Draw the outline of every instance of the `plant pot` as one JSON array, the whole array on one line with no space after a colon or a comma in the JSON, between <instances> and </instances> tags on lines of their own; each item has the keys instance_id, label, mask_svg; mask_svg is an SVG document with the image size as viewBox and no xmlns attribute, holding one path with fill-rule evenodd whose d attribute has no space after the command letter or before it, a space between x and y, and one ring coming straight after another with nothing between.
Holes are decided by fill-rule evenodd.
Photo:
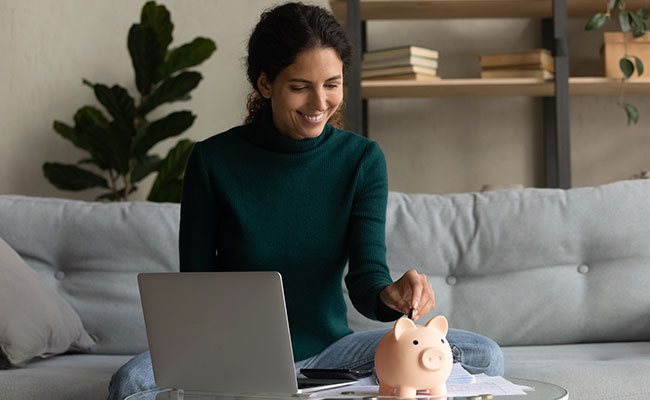
<instances>
[{"instance_id":1,"label":"plant pot","mask_svg":"<svg viewBox=\"0 0 650 400\"><path fill-rule=\"evenodd\" d=\"M604 32L604 47L603 51L605 71L605 77L623 78L623 74L619 65L620 59L624 57L625 52L624 35L622 32ZM640 37L635 39L631 33L627 33L627 53L630 60L634 63L632 56L636 56L643 62L645 69L650 68L650 32ZM638 73L636 69L632 77L638 77ZM650 76L650 73L645 72L644 77Z\"/></svg>"}]
</instances>

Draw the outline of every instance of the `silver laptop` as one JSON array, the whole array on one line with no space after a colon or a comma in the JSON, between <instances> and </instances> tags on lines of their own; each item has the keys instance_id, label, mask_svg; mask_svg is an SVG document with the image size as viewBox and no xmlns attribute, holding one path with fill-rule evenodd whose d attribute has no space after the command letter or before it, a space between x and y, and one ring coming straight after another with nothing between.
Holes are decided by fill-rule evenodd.
<instances>
[{"instance_id":1,"label":"silver laptop","mask_svg":"<svg viewBox=\"0 0 650 400\"><path fill-rule=\"evenodd\" d=\"M158 387L200 392L297 394L351 384L355 381L326 381L304 380L305 388L299 388L295 370L281 276L278 272L215 272L185 273L142 273L137 275L155 381Z\"/></svg>"}]
</instances>

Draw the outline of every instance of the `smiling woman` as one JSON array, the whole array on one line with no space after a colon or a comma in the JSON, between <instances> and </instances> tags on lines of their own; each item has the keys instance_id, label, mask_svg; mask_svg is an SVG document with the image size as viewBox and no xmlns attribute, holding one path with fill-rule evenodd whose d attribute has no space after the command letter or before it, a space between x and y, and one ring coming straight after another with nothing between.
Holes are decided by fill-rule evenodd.
<instances>
[{"instance_id":1,"label":"smiling woman","mask_svg":"<svg viewBox=\"0 0 650 400\"><path fill-rule=\"evenodd\" d=\"M289 3L264 12L249 41L247 74L253 90L248 102L248 116L245 124L196 143L189 158L184 177L179 238L180 272L236 271L278 271L282 276L295 368L340 369L373 369L375 347L387 330L355 333L349 328L342 285L343 274L348 266L345 282L353 306L369 319L392 321L407 313L415 320L434 309L434 290L424 274L411 270L393 283L386 261L385 226L388 186L385 157L377 143L340 128L336 121L342 102L345 71L351 59L351 47L341 26L327 10L298 3ZM491 339L450 328L447 337L457 360L473 373L501 374L503 369L502 353ZM122 398L131 393L155 387L149 353L142 353L127 363L112 378L109 399ZM226 330L209 334L228 334Z\"/></svg>"}]
</instances>

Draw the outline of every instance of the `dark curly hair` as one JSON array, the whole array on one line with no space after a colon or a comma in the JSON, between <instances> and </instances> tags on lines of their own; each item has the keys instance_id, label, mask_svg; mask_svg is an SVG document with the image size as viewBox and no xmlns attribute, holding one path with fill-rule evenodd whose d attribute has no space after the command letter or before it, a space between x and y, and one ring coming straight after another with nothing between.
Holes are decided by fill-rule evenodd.
<instances>
[{"instance_id":1,"label":"dark curly hair","mask_svg":"<svg viewBox=\"0 0 650 400\"><path fill-rule=\"evenodd\" d=\"M342 27L331 13L323 8L299 3L287 3L265 11L261 16L250 37L248 44L247 71L247 77L253 88L248 97L247 105L248 115L245 120L245 124L261 119L263 110L269 106L270 100L262 96L257 86L257 80L263 71L272 83L281 71L293 63L300 52L316 48L332 48L342 61L344 76L352 60L352 47ZM330 118L329 123L337 127L341 127L340 107L336 114Z\"/></svg>"}]
</instances>

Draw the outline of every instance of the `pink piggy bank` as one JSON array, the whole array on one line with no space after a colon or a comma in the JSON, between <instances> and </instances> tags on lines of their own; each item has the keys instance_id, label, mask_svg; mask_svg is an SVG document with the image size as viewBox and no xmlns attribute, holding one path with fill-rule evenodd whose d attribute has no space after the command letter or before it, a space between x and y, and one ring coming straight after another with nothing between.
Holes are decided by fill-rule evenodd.
<instances>
[{"instance_id":1,"label":"pink piggy bank","mask_svg":"<svg viewBox=\"0 0 650 400\"><path fill-rule=\"evenodd\" d=\"M436 316L423 326L417 325L411 320L407 318L401 318L397 320L392 331L388 332L380 341L377 347L375 357L375 370L380 383L379 394L390 396L395 395L402 398L413 398L418 390L427 390L431 396L443 396L447 394L446 381L451 372L453 360L450 346L445 337L448 330L448 322L444 316Z\"/></svg>"}]
</instances>

